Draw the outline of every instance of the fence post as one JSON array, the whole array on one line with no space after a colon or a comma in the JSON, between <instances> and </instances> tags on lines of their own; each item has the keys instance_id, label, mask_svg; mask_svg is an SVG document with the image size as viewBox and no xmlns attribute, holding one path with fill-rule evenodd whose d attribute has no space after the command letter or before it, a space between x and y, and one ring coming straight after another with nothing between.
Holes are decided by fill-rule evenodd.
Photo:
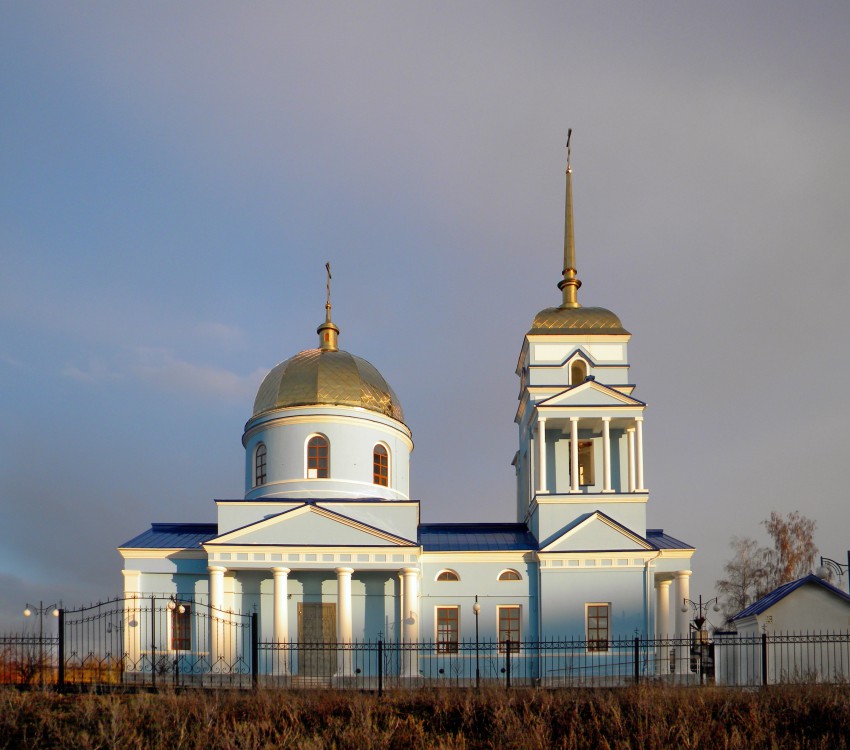
<instances>
[{"instance_id":1,"label":"fence post","mask_svg":"<svg viewBox=\"0 0 850 750\"><path fill-rule=\"evenodd\" d=\"M383 692L383 643L382 639L378 639L378 696L382 698Z\"/></svg>"},{"instance_id":2,"label":"fence post","mask_svg":"<svg viewBox=\"0 0 850 750\"><path fill-rule=\"evenodd\" d=\"M58 669L57 688L59 692L64 692L65 674L65 631L64 624L65 612L64 608L60 608L58 618Z\"/></svg>"},{"instance_id":3,"label":"fence post","mask_svg":"<svg viewBox=\"0 0 850 750\"><path fill-rule=\"evenodd\" d=\"M762 685L768 685L768 664L767 641L767 634L762 632L761 639L761 650L762 672Z\"/></svg>"},{"instance_id":4,"label":"fence post","mask_svg":"<svg viewBox=\"0 0 850 750\"><path fill-rule=\"evenodd\" d=\"M506 687L508 690L511 686L511 642L509 637L505 642L506 648L505 650L506 654Z\"/></svg>"},{"instance_id":5,"label":"fence post","mask_svg":"<svg viewBox=\"0 0 850 750\"><path fill-rule=\"evenodd\" d=\"M155 596L151 596L150 599L151 612L150 616L151 638L151 661L152 687L156 688L156 639L155 634L156 630L155 623L156 619L155 602Z\"/></svg>"},{"instance_id":6,"label":"fence post","mask_svg":"<svg viewBox=\"0 0 850 750\"><path fill-rule=\"evenodd\" d=\"M633 652L634 660L634 668L633 666L635 684L638 684L640 680L640 665L639 661L640 657L640 638L635 635L634 642L634 648Z\"/></svg>"},{"instance_id":7,"label":"fence post","mask_svg":"<svg viewBox=\"0 0 850 750\"><path fill-rule=\"evenodd\" d=\"M251 667L252 687L256 689L258 684L259 639L258 618L258 614L255 610L251 615Z\"/></svg>"}]
</instances>

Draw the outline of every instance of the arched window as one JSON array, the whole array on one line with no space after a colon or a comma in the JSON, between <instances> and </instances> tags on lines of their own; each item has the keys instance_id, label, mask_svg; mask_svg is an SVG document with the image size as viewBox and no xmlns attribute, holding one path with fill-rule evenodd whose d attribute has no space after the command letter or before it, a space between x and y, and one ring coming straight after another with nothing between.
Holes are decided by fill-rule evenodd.
<instances>
[{"instance_id":1,"label":"arched window","mask_svg":"<svg viewBox=\"0 0 850 750\"><path fill-rule=\"evenodd\" d=\"M373 483L377 485L388 486L389 480L389 454L387 448L382 444L377 444L374 449L373 454Z\"/></svg>"},{"instance_id":2,"label":"arched window","mask_svg":"<svg viewBox=\"0 0 850 750\"><path fill-rule=\"evenodd\" d=\"M459 575L454 571L449 569L445 569L438 573L435 580L438 581L456 582L460 580Z\"/></svg>"},{"instance_id":3,"label":"arched window","mask_svg":"<svg viewBox=\"0 0 850 750\"><path fill-rule=\"evenodd\" d=\"M319 435L315 435L308 440L307 449L307 478L329 478L329 444L327 439L323 436Z\"/></svg>"},{"instance_id":4,"label":"arched window","mask_svg":"<svg viewBox=\"0 0 850 750\"><path fill-rule=\"evenodd\" d=\"M500 573L498 577L498 581L516 581L521 580L521 576L516 570L510 569L506 569Z\"/></svg>"},{"instance_id":5,"label":"arched window","mask_svg":"<svg viewBox=\"0 0 850 750\"><path fill-rule=\"evenodd\" d=\"M585 361L581 359L576 359L572 364L570 370L570 383L574 386L583 383L587 375L587 365Z\"/></svg>"},{"instance_id":6,"label":"arched window","mask_svg":"<svg viewBox=\"0 0 850 750\"><path fill-rule=\"evenodd\" d=\"M260 486L266 484L267 472L267 449L264 443L260 443L256 448L255 453L254 476L254 486Z\"/></svg>"}]
</instances>

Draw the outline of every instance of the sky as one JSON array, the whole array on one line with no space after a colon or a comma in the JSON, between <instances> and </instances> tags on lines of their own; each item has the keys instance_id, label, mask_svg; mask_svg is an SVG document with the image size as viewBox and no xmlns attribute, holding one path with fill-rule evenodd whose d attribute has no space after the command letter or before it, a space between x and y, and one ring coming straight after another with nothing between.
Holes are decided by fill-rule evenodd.
<instances>
[{"instance_id":1,"label":"sky","mask_svg":"<svg viewBox=\"0 0 850 750\"><path fill-rule=\"evenodd\" d=\"M214 498L240 498L244 492L241 435L262 376L275 364L316 343L315 327L323 320L325 261L332 263L334 316L342 347L374 363L399 395L415 441L410 483L424 521L514 521L517 379L514 371L523 337L537 311L560 302L566 132L571 127L579 301L615 310L633 336L629 351L636 397L647 402L645 453L649 524L696 546L691 592L711 597L734 534L764 539L761 519L796 509L816 520L819 553L843 561L849 546L846 488L850 398L842 380L850 365L847 300L850 289L850 4L843 2L326 2L31 2L0 4L0 630L33 628L20 614L26 602L80 604L122 591L118 546L157 521L215 521Z\"/></svg>"}]
</instances>

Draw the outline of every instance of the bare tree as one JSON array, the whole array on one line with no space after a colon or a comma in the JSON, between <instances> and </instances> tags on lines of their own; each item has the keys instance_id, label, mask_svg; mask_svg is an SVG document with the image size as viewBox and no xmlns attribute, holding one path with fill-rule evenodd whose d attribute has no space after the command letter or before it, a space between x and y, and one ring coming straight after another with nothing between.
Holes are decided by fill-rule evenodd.
<instances>
[{"instance_id":1,"label":"bare tree","mask_svg":"<svg viewBox=\"0 0 850 750\"><path fill-rule=\"evenodd\" d=\"M727 619L778 586L797 579L810 572L818 551L813 539L816 522L795 511L784 516L774 511L762 522L772 542L772 547L760 547L754 539L733 537L730 543L734 555L724 566L725 577L716 581L716 586L724 613Z\"/></svg>"},{"instance_id":2,"label":"bare tree","mask_svg":"<svg viewBox=\"0 0 850 750\"><path fill-rule=\"evenodd\" d=\"M747 537L733 537L729 544L733 551L733 557L723 566L726 577L717 581L716 586L721 598L723 611L727 619L765 594L768 589L768 578L766 564L767 549L759 546L754 539Z\"/></svg>"}]
</instances>

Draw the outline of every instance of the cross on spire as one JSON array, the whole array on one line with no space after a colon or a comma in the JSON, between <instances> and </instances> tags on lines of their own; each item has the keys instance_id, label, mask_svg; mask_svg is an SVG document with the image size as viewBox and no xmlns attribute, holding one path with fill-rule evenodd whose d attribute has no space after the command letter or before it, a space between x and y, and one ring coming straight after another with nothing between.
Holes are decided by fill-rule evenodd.
<instances>
[{"instance_id":1,"label":"cross on spire","mask_svg":"<svg viewBox=\"0 0 850 750\"><path fill-rule=\"evenodd\" d=\"M322 351L338 351L338 341L339 328L331 321L331 281L332 277L331 273L330 262L326 262L326 287L327 291L326 304L326 317L325 322L316 330L320 337L319 348Z\"/></svg>"}]
</instances>

